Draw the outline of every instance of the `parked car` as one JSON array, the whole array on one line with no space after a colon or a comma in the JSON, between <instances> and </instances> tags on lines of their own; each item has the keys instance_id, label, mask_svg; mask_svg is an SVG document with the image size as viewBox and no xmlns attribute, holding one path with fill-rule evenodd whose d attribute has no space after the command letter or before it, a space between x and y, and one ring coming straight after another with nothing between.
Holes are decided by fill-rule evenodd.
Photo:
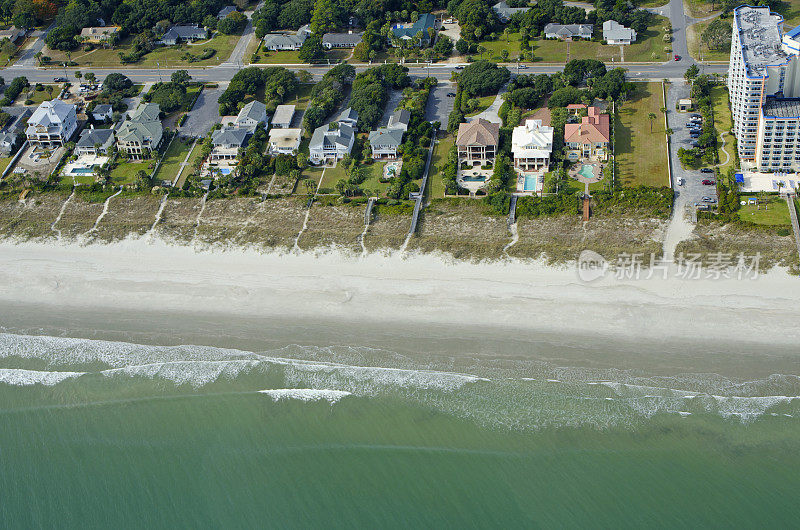
<instances>
[{"instance_id":1,"label":"parked car","mask_svg":"<svg viewBox=\"0 0 800 530\"><path fill-rule=\"evenodd\" d=\"M703 196L702 201L708 203L714 204L718 201L714 198L708 197L704 197Z\"/></svg>"},{"instance_id":2,"label":"parked car","mask_svg":"<svg viewBox=\"0 0 800 530\"><path fill-rule=\"evenodd\" d=\"M691 131L690 133L690 137L693 138L697 138L700 136L700 132L698 131Z\"/></svg>"},{"instance_id":3,"label":"parked car","mask_svg":"<svg viewBox=\"0 0 800 530\"><path fill-rule=\"evenodd\" d=\"M702 116L699 114L695 113L690 115L691 118L698 118L702 119Z\"/></svg>"},{"instance_id":4,"label":"parked car","mask_svg":"<svg viewBox=\"0 0 800 530\"><path fill-rule=\"evenodd\" d=\"M680 186L684 186L685 182L685 180L684 178L680 178L678 181L678 185Z\"/></svg>"},{"instance_id":5,"label":"parked car","mask_svg":"<svg viewBox=\"0 0 800 530\"><path fill-rule=\"evenodd\" d=\"M711 186L716 185L716 184L715 180L705 179L703 181L702 179L702 184Z\"/></svg>"},{"instance_id":6,"label":"parked car","mask_svg":"<svg viewBox=\"0 0 800 530\"><path fill-rule=\"evenodd\" d=\"M451 93L447 93L447 97L454 97L457 95L453 92L449 92Z\"/></svg>"},{"instance_id":7,"label":"parked car","mask_svg":"<svg viewBox=\"0 0 800 530\"><path fill-rule=\"evenodd\" d=\"M674 59L675 61L679 61L680 60L680 56L676 54L675 56L674 54Z\"/></svg>"},{"instance_id":8,"label":"parked car","mask_svg":"<svg viewBox=\"0 0 800 530\"><path fill-rule=\"evenodd\" d=\"M455 70L462 70L465 68L462 66L457 66L456 65Z\"/></svg>"},{"instance_id":9,"label":"parked car","mask_svg":"<svg viewBox=\"0 0 800 530\"><path fill-rule=\"evenodd\" d=\"M714 173L714 170L711 168L701 168L700 171L702 173Z\"/></svg>"},{"instance_id":10,"label":"parked car","mask_svg":"<svg viewBox=\"0 0 800 530\"><path fill-rule=\"evenodd\" d=\"M692 148L698 148L699 146L699 142L695 141L694 141L690 144Z\"/></svg>"}]
</instances>

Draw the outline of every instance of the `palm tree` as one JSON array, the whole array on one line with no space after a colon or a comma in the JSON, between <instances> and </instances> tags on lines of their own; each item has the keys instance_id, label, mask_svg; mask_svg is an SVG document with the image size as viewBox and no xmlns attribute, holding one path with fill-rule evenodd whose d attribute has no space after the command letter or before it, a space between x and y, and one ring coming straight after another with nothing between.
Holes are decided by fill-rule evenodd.
<instances>
[{"instance_id":1,"label":"palm tree","mask_svg":"<svg viewBox=\"0 0 800 530\"><path fill-rule=\"evenodd\" d=\"M667 128L665 132L668 136L670 136L674 133L673 129L669 128Z\"/></svg>"},{"instance_id":2,"label":"palm tree","mask_svg":"<svg viewBox=\"0 0 800 530\"><path fill-rule=\"evenodd\" d=\"M778 181L777 184L779 194L780 196L781 190L785 185L785 182L783 181Z\"/></svg>"},{"instance_id":3,"label":"palm tree","mask_svg":"<svg viewBox=\"0 0 800 530\"><path fill-rule=\"evenodd\" d=\"M652 130L653 122L656 118L657 117L656 114L651 112L651 113L648 114L648 118L650 122L650 131L652 134Z\"/></svg>"}]
</instances>

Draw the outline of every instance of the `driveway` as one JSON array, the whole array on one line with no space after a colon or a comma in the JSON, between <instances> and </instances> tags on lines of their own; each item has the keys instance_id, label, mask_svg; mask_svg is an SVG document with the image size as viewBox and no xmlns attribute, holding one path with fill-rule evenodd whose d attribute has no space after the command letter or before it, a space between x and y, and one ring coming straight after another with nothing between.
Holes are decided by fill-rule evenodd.
<instances>
[{"instance_id":1,"label":"driveway","mask_svg":"<svg viewBox=\"0 0 800 530\"><path fill-rule=\"evenodd\" d=\"M201 93L192 109L189 112L186 120L179 130L184 136L203 137L211 130L212 126L220 121L218 100L224 89L220 88L210 89L206 88Z\"/></svg>"},{"instance_id":2,"label":"driveway","mask_svg":"<svg viewBox=\"0 0 800 530\"><path fill-rule=\"evenodd\" d=\"M441 125L439 129L446 130L449 116L453 108L455 98L446 96L449 93L455 93L456 89L452 83L448 82L440 82L437 86L432 89L426 106L425 119L430 122L439 121Z\"/></svg>"},{"instance_id":3,"label":"driveway","mask_svg":"<svg viewBox=\"0 0 800 530\"><path fill-rule=\"evenodd\" d=\"M382 127L386 127L391 116L393 114L403 95L401 90L390 90L385 107L384 108L384 113L380 121L379 126Z\"/></svg>"},{"instance_id":4,"label":"driveway","mask_svg":"<svg viewBox=\"0 0 800 530\"><path fill-rule=\"evenodd\" d=\"M501 95L506 91L507 85L505 85L498 93L496 97L490 106L482 112L474 116L467 118L468 122L481 118L493 123L497 123L502 124L502 121L499 116L499 110L504 101Z\"/></svg>"}]
</instances>

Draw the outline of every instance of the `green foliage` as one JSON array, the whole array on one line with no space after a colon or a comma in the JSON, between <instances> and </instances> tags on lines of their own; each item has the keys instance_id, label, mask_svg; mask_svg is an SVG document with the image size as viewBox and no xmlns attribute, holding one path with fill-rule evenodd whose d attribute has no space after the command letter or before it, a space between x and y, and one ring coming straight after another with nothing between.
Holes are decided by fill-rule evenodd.
<instances>
[{"instance_id":1,"label":"green foliage","mask_svg":"<svg viewBox=\"0 0 800 530\"><path fill-rule=\"evenodd\" d=\"M344 63L338 65L331 69L323 76L322 80L315 85L311 93L311 101L304 115L304 128L310 132L320 126L324 121L343 100L346 86L350 84L355 75L355 69L350 65Z\"/></svg>"},{"instance_id":2,"label":"green foliage","mask_svg":"<svg viewBox=\"0 0 800 530\"><path fill-rule=\"evenodd\" d=\"M239 33L243 30L247 22L247 18L241 13L236 10L228 15L222 20L217 23L216 28L220 33L227 35L231 35Z\"/></svg>"},{"instance_id":3,"label":"green foliage","mask_svg":"<svg viewBox=\"0 0 800 530\"><path fill-rule=\"evenodd\" d=\"M730 49L731 43L731 24L726 22L719 18L715 18L709 25L701 35L702 42L707 45L709 49L720 51Z\"/></svg>"},{"instance_id":4,"label":"green foliage","mask_svg":"<svg viewBox=\"0 0 800 530\"><path fill-rule=\"evenodd\" d=\"M219 98L220 114L224 115L235 114L238 110L237 104L244 100L247 95L255 95L262 87L266 95L277 96L279 87L283 90L284 98L293 95L298 87L298 81L292 72L282 67L269 67L263 68L249 67L241 70L234 75L225 91Z\"/></svg>"},{"instance_id":5,"label":"green foliage","mask_svg":"<svg viewBox=\"0 0 800 530\"><path fill-rule=\"evenodd\" d=\"M178 109L188 110L188 106L192 103L193 97L188 93L185 84L170 82L161 82L154 84L150 91L143 97L144 101L156 103L159 105L161 111L165 113L170 113Z\"/></svg>"},{"instance_id":6,"label":"green foliage","mask_svg":"<svg viewBox=\"0 0 800 530\"><path fill-rule=\"evenodd\" d=\"M312 34L305 39L298 53L298 56L301 61L311 64L320 62L325 60L325 55L320 36L315 34Z\"/></svg>"},{"instance_id":7,"label":"green foliage","mask_svg":"<svg viewBox=\"0 0 800 530\"><path fill-rule=\"evenodd\" d=\"M5 88L4 97L0 101L0 106L10 106L24 89L30 86L26 77L22 76L13 79L11 83Z\"/></svg>"},{"instance_id":8,"label":"green foliage","mask_svg":"<svg viewBox=\"0 0 800 530\"><path fill-rule=\"evenodd\" d=\"M58 26L49 31L45 39L45 42L50 49L65 51L70 51L76 49L79 43L76 38L80 30L74 26L68 25L70 26Z\"/></svg>"},{"instance_id":9,"label":"green foliage","mask_svg":"<svg viewBox=\"0 0 800 530\"><path fill-rule=\"evenodd\" d=\"M459 88L468 98L484 96L498 92L501 87L510 79L510 73L505 67L500 67L496 64L485 60L479 60L465 67L459 76L458 81Z\"/></svg>"},{"instance_id":10,"label":"green foliage","mask_svg":"<svg viewBox=\"0 0 800 530\"><path fill-rule=\"evenodd\" d=\"M555 195L541 196L543 197L532 196L519 197L517 201L516 213L517 217L528 218L534 218L565 214L576 215L579 211L579 201L577 195L566 191L562 191Z\"/></svg>"},{"instance_id":11,"label":"green foliage","mask_svg":"<svg viewBox=\"0 0 800 530\"><path fill-rule=\"evenodd\" d=\"M373 129L381 119L388 94L389 89L400 89L409 86L411 82L407 68L394 63L390 63L371 68L356 75L352 87L350 102L350 107L359 113L358 130L365 131Z\"/></svg>"}]
</instances>

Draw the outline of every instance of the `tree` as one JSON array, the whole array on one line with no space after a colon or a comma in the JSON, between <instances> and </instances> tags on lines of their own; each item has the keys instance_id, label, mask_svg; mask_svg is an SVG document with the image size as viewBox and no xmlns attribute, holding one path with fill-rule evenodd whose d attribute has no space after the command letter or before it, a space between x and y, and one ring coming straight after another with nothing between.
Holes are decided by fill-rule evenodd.
<instances>
[{"instance_id":1,"label":"tree","mask_svg":"<svg viewBox=\"0 0 800 530\"><path fill-rule=\"evenodd\" d=\"M650 123L650 131L652 134L652 130L653 122L656 118L657 117L656 114L651 112L651 113L648 114L648 119Z\"/></svg>"},{"instance_id":2,"label":"tree","mask_svg":"<svg viewBox=\"0 0 800 530\"><path fill-rule=\"evenodd\" d=\"M685 79L690 82L694 80L698 75L699 73L699 69L697 65L693 63L686 71L684 75Z\"/></svg>"},{"instance_id":3,"label":"tree","mask_svg":"<svg viewBox=\"0 0 800 530\"><path fill-rule=\"evenodd\" d=\"M456 42L455 47L459 54L464 55L468 53L469 51L469 44L466 40L462 39L460 39Z\"/></svg>"},{"instance_id":4,"label":"tree","mask_svg":"<svg viewBox=\"0 0 800 530\"><path fill-rule=\"evenodd\" d=\"M729 49L731 44L731 26L730 22L726 22L719 18L715 18L701 35L701 41L711 50L722 50Z\"/></svg>"},{"instance_id":5,"label":"tree","mask_svg":"<svg viewBox=\"0 0 800 530\"><path fill-rule=\"evenodd\" d=\"M299 51L298 56L301 61L311 64L321 62L326 58L319 34L315 33L307 37Z\"/></svg>"},{"instance_id":6,"label":"tree","mask_svg":"<svg viewBox=\"0 0 800 530\"><path fill-rule=\"evenodd\" d=\"M671 136L674 132L672 128L667 128L665 132L666 135Z\"/></svg>"},{"instance_id":7,"label":"tree","mask_svg":"<svg viewBox=\"0 0 800 530\"><path fill-rule=\"evenodd\" d=\"M76 49L79 44L76 38L78 34L78 30L73 26L58 26L49 31L45 38L45 42L50 49L54 50L67 51Z\"/></svg>"},{"instance_id":8,"label":"tree","mask_svg":"<svg viewBox=\"0 0 800 530\"><path fill-rule=\"evenodd\" d=\"M313 34L319 36L336 28L336 17L334 5L332 0L316 0L310 24L310 28Z\"/></svg>"},{"instance_id":9,"label":"tree","mask_svg":"<svg viewBox=\"0 0 800 530\"><path fill-rule=\"evenodd\" d=\"M236 10L228 15L222 20L217 23L217 29L221 34L231 35L239 32L243 30L247 22L247 18L241 13Z\"/></svg>"},{"instance_id":10,"label":"tree","mask_svg":"<svg viewBox=\"0 0 800 530\"><path fill-rule=\"evenodd\" d=\"M312 81L313 77L311 73L306 70L299 70L296 74L297 78L300 83L309 83Z\"/></svg>"},{"instance_id":11,"label":"tree","mask_svg":"<svg viewBox=\"0 0 800 530\"><path fill-rule=\"evenodd\" d=\"M81 71L77 71L77 69L74 73L75 78L79 80L83 77L83 75Z\"/></svg>"},{"instance_id":12,"label":"tree","mask_svg":"<svg viewBox=\"0 0 800 530\"><path fill-rule=\"evenodd\" d=\"M177 70L171 74L170 78L172 83L182 85L186 85L191 79L191 77L186 70Z\"/></svg>"}]
</instances>

